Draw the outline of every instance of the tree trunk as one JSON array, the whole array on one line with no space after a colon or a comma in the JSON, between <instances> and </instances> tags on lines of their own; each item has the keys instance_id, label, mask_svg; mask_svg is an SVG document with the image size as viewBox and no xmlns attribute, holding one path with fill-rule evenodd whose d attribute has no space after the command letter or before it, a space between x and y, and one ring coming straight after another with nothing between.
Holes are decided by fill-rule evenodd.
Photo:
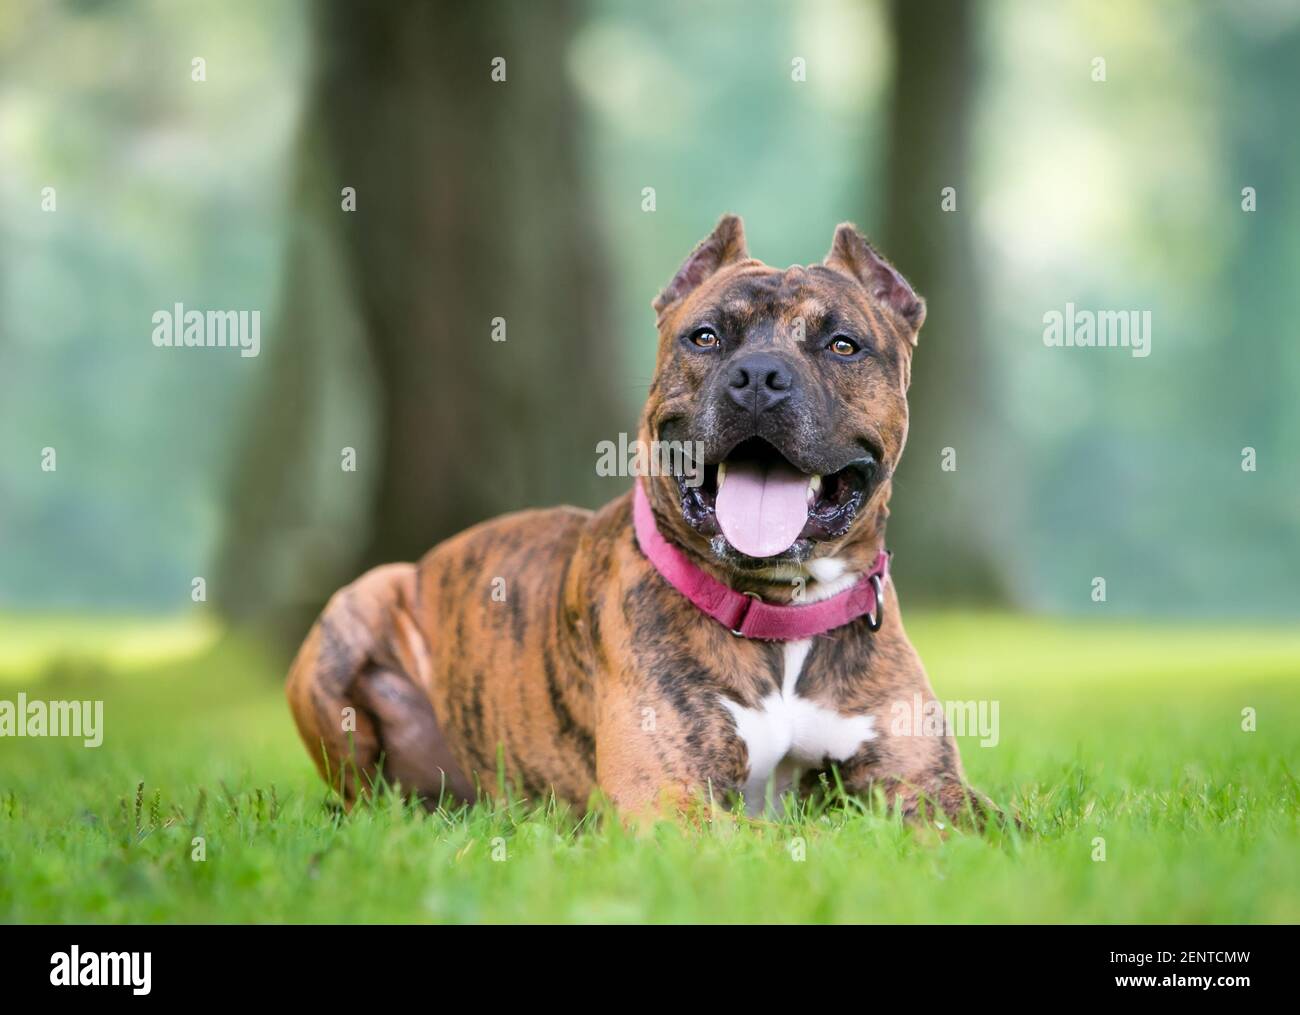
<instances>
[{"instance_id":1,"label":"tree trunk","mask_svg":"<svg viewBox=\"0 0 1300 1015\"><path fill-rule=\"evenodd\" d=\"M280 337L286 349L265 398L285 429L258 437L259 454L245 454L223 569L239 615L284 615L280 627L290 643L335 586L375 563L416 559L443 537L504 510L562 502L596 502L595 446L617 419L608 391L616 373L592 216L579 167L575 108L564 70L572 17L564 4L367 4L330 0L322 5L318 28L318 73L308 119L306 156L323 155L325 169L304 174L307 204L330 219L323 232L342 246L337 275L348 289L374 376L373 441L342 430L302 364L322 341L318 327L334 332L347 323L309 314L315 302L335 295L301 283L291 294ZM321 475L310 498L294 497L304 456ZM301 551L286 561L280 544L310 516L316 537L290 540ZM365 492L356 518L331 508L353 498L359 481ZM345 472L340 463L343 446L357 448L356 473ZM342 211L340 191L355 187L356 211ZM269 570L292 569L289 581L267 581ZM503 58L505 81L492 80L496 58ZM504 341L494 341L494 322L504 321Z\"/></svg>"},{"instance_id":2,"label":"tree trunk","mask_svg":"<svg viewBox=\"0 0 1300 1015\"><path fill-rule=\"evenodd\" d=\"M1007 579L998 561L998 524L1004 513L996 502L1004 450L993 436L996 426L995 380L983 338L979 287L970 221L975 206L968 188L969 130L974 82L975 10L967 0L896 1L892 4L895 56L887 179L887 208L883 249L928 302L928 313L915 354L910 401L910 433L891 502L890 543L898 558L897 570L910 601L925 600L994 602L1004 599ZM941 191L955 188L957 210L941 210ZM947 448L956 467L954 472L943 468Z\"/></svg>"}]
</instances>

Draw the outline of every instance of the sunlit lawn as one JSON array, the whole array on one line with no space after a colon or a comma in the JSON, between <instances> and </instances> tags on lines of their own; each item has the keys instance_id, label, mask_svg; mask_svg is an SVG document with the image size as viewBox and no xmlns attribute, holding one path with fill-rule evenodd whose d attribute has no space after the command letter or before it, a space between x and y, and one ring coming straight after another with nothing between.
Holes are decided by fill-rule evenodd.
<instances>
[{"instance_id":1,"label":"sunlit lawn","mask_svg":"<svg viewBox=\"0 0 1300 1015\"><path fill-rule=\"evenodd\" d=\"M429 816L389 800L345 817L329 804L288 718L277 675L255 650L199 624L0 619L0 698L103 698L107 733L97 750L66 740L0 739L0 919L11 921L1066 921L1300 921L1300 794L1295 775L1300 748L1300 634L1267 629L1135 626L974 616L924 616L908 624L941 698L998 701L999 745L982 749L976 736L960 741L970 779L1024 822L1020 831L940 835L901 825L886 815L842 803L781 821L728 820L636 838L613 822L515 803ZM1257 731L1242 731L1244 708L1255 709ZM207 859L193 860L195 837L202 837Z\"/></svg>"}]
</instances>

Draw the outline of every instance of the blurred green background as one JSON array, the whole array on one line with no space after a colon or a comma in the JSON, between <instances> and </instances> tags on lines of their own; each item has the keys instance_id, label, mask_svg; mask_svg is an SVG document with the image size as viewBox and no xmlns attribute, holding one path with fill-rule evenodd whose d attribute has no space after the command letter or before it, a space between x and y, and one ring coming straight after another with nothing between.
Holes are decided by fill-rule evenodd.
<instances>
[{"instance_id":1,"label":"blurred green background","mask_svg":"<svg viewBox=\"0 0 1300 1015\"><path fill-rule=\"evenodd\" d=\"M754 254L776 265L821 260L836 221L856 219L930 301L916 360L912 435L899 477L890 534L901 592L910 603L998 603L1041 612L1294 619L1300 610L1299 190L1300 7L1293 3L914 3L527 4L170 3L13 0L0 11L0 601L9 610L190 613L192 578L206 578L211 613L263 623L290 644L332 589L375 561L414 557L451 531L504 509L563 501L597 506L627 486L595 475L595 442L633 429L654 356L651 298L723 210L744 215ZM151 314L179 301L192 308L261 310L262 355L153 347ZM1152 311L1152 354L1045 347L1042 316L1070 301L1083 309ZM1091 601L1093 577L1107 578L1107 604ZM357 449L357 472L340 469L341 448ZM42 448L56 448L57 472L40 470ZM507 342L490 341L495 317L507 320ZM1255 187L1257 211L1242 211L1242 188ZM941 209L942 188L956 187L956 211ZM956 450L956 472L940 469L942 448ZM1257 472L1241 469L1244 447L1256 449ZM356 211L342 210L342 188L356 188ZM506 81L492 81L493 58L506 58ZM42 210L44 187L55 187L57 211Z\"/></svg>"}]
</instances>

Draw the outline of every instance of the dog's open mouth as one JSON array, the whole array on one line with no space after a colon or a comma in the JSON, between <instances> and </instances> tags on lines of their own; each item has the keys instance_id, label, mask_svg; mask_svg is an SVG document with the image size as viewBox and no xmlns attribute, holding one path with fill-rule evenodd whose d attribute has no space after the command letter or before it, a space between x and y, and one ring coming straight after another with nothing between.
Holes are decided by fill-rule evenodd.
<instances>
[{"instance_id":1,"label":"dog's open mouth","mask_svg":"<svg viewBox=\"0 0 1300 1015\"><path fill-rule=\"evenodd\" d=\"M718 464L706 465L702 483L690 487L685 476L678 476L684 518L701 533L711 536L720 532L734 549L752 558L771 558L785 555L798 541L835 538L845 534L863 503L877 464L873 456L867 456L829 475L810 475L799 470L767 441L756 437L739 444Z\"/></svg>"}]
</instances>

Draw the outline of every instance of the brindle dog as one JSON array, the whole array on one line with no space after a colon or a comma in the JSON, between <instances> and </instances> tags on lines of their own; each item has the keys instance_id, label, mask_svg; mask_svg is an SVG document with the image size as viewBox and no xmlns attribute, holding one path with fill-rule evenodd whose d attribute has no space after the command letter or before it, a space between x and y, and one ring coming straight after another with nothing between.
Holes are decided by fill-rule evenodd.
<instances>
[{"instance_id":1,"label":"brindle dog","mask_svg":"<svg viewBox=\"0 0 1300 1015\"><path fill-rule=\"evenodd\" d=\"M287 693L298 728L314 760L349 804L383 777L429 802L498 792L500 774L528 795L554 794L583 808L597 788L628 813L680 806L702 793L742 792L751 807L774 788L814 788L833 766L849 793L879 791L908 815L928 802L955 816L980 799L965 786L955 742L945 729L919 736L909 710L935 700L921 663L904 632L892 581L884 585L883 618L863 617L809 640L770 643L738 637L673 589L637 545L628 493L594 513L567 507L518 513L483 523L438 545L418 563L378 567L335 595L311 631L289 673ZM839 226L824 264L780 270L748 257L741 219L725 215L654 302L660 334L656 372L640 425L639 440L701 442L706 465L699 485L666 474L642 479L660 532L699 568L730 586L772 603L815 602L857 583L884 546L890 484L905 442L912 355L926 304L850 223ZM750 518L719 510L720 473L791 476L808 483L806 524L776 541L787 547L755 557Z\"/></svg>"}]
</instances>

